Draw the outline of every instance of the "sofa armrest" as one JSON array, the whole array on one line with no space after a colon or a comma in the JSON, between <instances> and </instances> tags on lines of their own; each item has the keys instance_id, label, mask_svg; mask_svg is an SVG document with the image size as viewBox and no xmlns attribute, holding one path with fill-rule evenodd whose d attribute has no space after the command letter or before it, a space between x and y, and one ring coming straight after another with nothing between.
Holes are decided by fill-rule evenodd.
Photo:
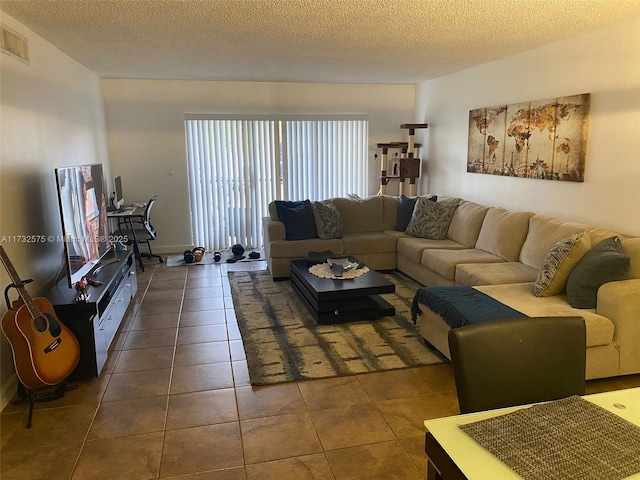
<instances>
[{"instance_id":1,"label":"sofa armrest","mask_svg":"<svg viewBox=\"0 0 640 480\"><path fill-rule=\"evenodd\" d=\"M608 318L614 323L614 334L613 339L620 349L620 375L640 372L640 326L640 278L621 281L609 282L600 287L597 294L597 300L596 313Z\"/></svg>"},{"instance_id":2,"label":"sofa armrest","mask_svg":"<svg viewBox=\"0 0 640 480\"><path fill-rule=\"evenodd\" d=\"M270 217L263 217L262 221L263 229L263 240L266 260L270 258L270 242L275 241L282 241L286 240L286 232L284 224L278 220L274 220Z\"/></svg>"},{"instance_id":3,"label":"sofa armrest","mask_svg":"<svg viewBox=\"0 0 640 480\"><path fill-rule=\"evenodd\" d=\"M264 217L263 222L264 243L275 241L286 240L286 232L284 224L280 221L274 220L268 217Z\"/></svg>"}]
</instances>

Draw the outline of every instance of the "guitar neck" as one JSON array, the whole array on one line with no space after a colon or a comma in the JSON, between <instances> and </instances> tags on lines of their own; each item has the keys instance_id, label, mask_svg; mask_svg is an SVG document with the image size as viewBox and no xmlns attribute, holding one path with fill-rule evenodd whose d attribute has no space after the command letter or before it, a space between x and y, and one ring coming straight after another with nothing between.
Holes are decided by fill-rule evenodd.
<instances>
[{"instance_id":1,"label":"guitar neck","mask_svg":"<svg viewBox=\"0 0 640 480\"><path fill-rule=\"evenodd\" d=\"M40 313L33 300L26 289L24 284L7 255L2 245L0 245L0 258L11 279L13 284L18 291L20 297L26 306L32 317L34 318L38 317Z\"/></svg>"}]
</instances>

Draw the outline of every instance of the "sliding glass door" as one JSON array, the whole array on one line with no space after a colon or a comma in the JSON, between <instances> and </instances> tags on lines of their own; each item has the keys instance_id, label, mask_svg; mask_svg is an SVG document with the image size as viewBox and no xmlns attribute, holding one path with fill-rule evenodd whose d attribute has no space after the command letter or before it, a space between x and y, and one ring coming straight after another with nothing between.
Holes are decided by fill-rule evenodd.
<instances>
[{"instance_id":1,"label":"sliding glass door","mask_svg":"<svg viewBox=\"0 0 640 480\"><path fill-rule=\"evenodd\" d=\"M367 116L349 117L287 117L279 116L241 117L190 115L185 120L193 244L218 251L239 242L249 248L262 247L262 217L268 216L268 204L275 199L301 200L308 199L313 201L351 194L366 196L368 125Z\"/></svg>"}]
</instances>

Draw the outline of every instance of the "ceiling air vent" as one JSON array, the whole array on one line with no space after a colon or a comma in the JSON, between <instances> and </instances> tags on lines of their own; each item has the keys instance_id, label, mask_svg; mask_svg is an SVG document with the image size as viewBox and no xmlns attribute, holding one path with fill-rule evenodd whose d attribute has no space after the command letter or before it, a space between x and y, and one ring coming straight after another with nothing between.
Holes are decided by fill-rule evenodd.
<instances>
[{"instance_id":1,"label":"ceiling air vent","mask_svg":"<svg viewBox=\"0 0 640 480\"><path fill-rule=\"evenodd\" d=\"M29 57L28 42L26 38L3 24L0 24L0 51L9 55L12 57L29 64Z\"/></svg>"}]
</instances>

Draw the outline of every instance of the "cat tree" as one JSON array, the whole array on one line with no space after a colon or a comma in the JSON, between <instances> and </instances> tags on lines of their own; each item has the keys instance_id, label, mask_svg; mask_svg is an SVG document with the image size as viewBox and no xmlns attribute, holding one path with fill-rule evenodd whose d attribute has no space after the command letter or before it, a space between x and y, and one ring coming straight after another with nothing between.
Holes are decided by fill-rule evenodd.
<instances>
[{"instance_id":1,"label":"cat tree","mask_svg":"<svg viewBox=\"0 0 640 480\"><path fill-rule=\"evenodd\" d=\"M381 149L381 181L380 194L386 194L386 187L391 179L399 179L399 195L405 194L405 188L406 180L409 180L409 196L416 196L416 181L420 174L420 167L421 159L414 156L416 149L421 147L421 144L415 144L415 129L421 129L428 128L428 124L402 124L400 128L409 130L408 142L377 143L376 147ZM396 152L395 156L390 159L388 157L389 149L396 149L400 151L400 155Z\"/></svg>"}]
</instances>

